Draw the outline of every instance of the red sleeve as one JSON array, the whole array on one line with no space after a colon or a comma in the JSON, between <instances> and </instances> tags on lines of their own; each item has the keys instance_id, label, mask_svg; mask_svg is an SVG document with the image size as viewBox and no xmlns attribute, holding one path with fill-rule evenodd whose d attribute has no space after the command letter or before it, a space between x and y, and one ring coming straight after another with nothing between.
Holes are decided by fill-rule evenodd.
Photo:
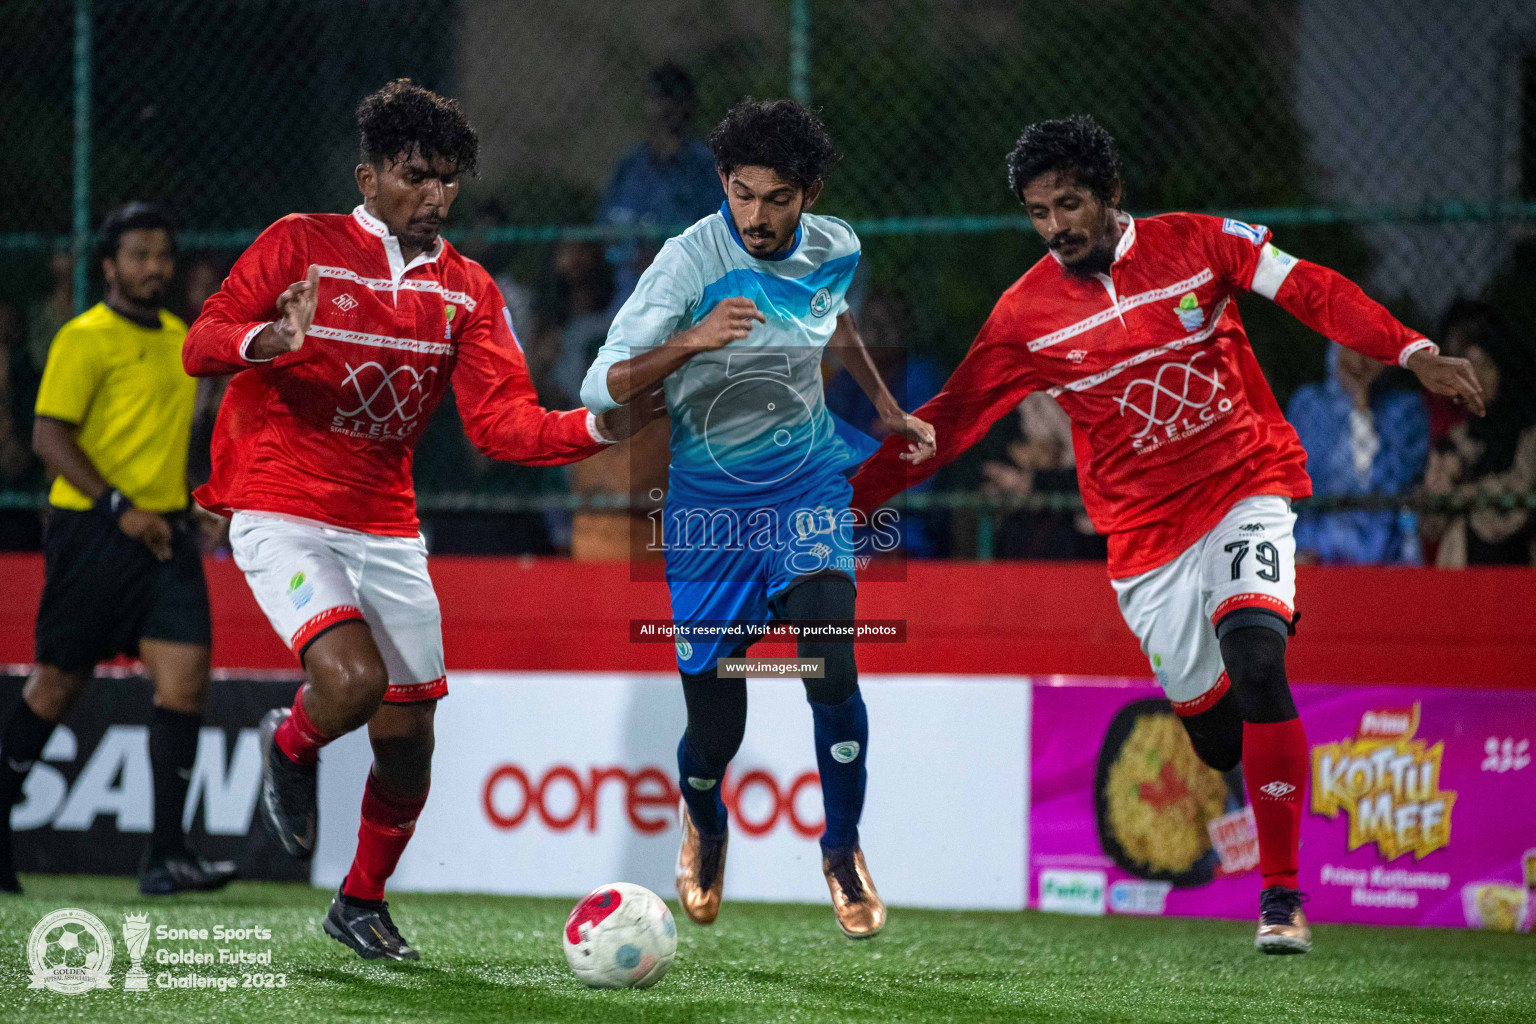
<instances>
[{"instance_id":1,"label":"red sleeve","mask_svg":"<svg viewBox=\"0 0 1536 1024\"><path fill-rule=\"evenodd\" d=\"M243 350L249 338L278 317L274 300L290 285L304 279L308 263L308 239L303 216L295 214L282 219L267 228L238 259L219 291L207 300L184 341L183 363L187 373L193 376L215 376L235 373L264 362L246 359Z\"/></svg>"},{"instance_id":2,"label":"red sleeve","mask_svg":"<svg viewBox=\"0 0 1536 1024\"><path fill-rule=\"evenodd\" d=\"M1349 279L1325 267L1296 258L1274 246L1269 228L1228 219L1196 217L1205 232L1206 248L1218 273L1232 287L1251 291L1269 298L1323 336L1388 364L1402 364L1412 352L1435 346L1425 338L1401 324Z\"/></svg>"},{"instance_id":3,"label":"red sleeve","mask_svg":"<svg viewBox=\"0 0 1536 1024\"><path fill-rule=\"evenodd\" d=\"M1038 385L1030 373L1027 333L1022 329L1020 287L1016 285L1001 298L962 361L939 394L911 414L935 426L937 455L914 468L899 457L911 442L900 436L888 437L877 452L864 462L852 480L854 491L851 507L867 516L896 493L923 481L981 439L998 419L1011 410Z\"/></svg>"},{"instance_id":4,"label":"red sleeve","mask_svg":"<svg viewBox=\"0 0 1536 1024\"><path fill-rule=\"evenodd\" d=\"M1399 322L1383 307L1371 299L1352 281L1329 268L1302 260L1297 260L1274 296L1274 301L1308 326L1328 338L1387 364L1405 365L1408 355L1423 349L1439 351L1433 343Z\"/></svg>"},{"instance_id":5,"label":"red sleeve","mask_svg":"<svg viewBox=\"0 0 1536 1024\"><path fill-rule=\"evenodd\" d=\"M532 465L560 465L580 461L607 446L593 436L588 410L550 411L540 407L521 348L514 335L504 302L488 275L483 275L476 292L477 307L459 340L453 387L466 434L477 449L491 458Z\"/></svg>"}]
</instances>

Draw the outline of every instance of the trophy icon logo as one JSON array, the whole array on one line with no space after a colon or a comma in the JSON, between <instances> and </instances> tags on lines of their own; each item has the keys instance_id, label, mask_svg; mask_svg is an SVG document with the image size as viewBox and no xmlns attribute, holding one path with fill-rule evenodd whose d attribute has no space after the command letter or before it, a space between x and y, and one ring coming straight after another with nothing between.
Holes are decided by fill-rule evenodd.
<instances>
[{"instance_id":1,"label":"trophy icon logo","mask_svg":"<svg viewBox=\"0 0 1536 1024\"><path fill-rule=\"evenodd\" d=\"M150 933L150 926L147 914L134 914L130 913L125 915L122 927L124 941L131 959L131 965L125 976L124 991L147 991L149 987L149 976L142 964Z\"/></svg>"}]
</instances>

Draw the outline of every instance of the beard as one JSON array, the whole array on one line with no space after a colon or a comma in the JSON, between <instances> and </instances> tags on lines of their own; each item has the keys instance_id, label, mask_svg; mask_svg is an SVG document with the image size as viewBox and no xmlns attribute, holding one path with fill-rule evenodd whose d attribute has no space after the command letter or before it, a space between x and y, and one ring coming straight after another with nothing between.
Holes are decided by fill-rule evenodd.
<instances>
[{"instance_id":1,"label":"beard","mask_svg":"<svg viewBox=\"0 0 1536 1024\"><path fill-rule=\"evenodd\" d=\"M1108 273L1114 261L1114 247L1102 240L1090 249L1083 257L1073 262L1062 261L1063 269L1071 276L1081 278L1091 278Z\"/></svg>"},{"instance_id":2,"label":"beard","mask_svg":"<svg viewBox=\"0 0 1536 1024\"><path fill-rule=\"evenodd\" d=\"M1117 223L1113 209L1105 206L1104 216L1094 233L1092 245L1084 255L1073 261L1061 260L1063 268L1071 277L1088 278L1108 274L1115 258L1115 251L1118 240L1117 233L1113 230Z\"/></svg>"},{"instance_id":3,"label":"beard","mask_svg":"<svg viewBox=\"0 0 1536 1024\"><path fill-rule=\"evenodd\" d=\"M123 294L128 300L146 308L161 307L168 283L157 280L138 283L134 288L123 288Z\"/></svg>"}]
</instances>

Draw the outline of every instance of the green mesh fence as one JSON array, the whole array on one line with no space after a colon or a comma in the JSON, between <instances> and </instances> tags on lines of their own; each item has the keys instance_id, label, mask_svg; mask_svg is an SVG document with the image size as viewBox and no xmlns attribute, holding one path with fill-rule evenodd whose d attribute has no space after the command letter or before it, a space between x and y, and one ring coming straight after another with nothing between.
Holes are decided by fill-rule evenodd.
<instances>
[{"instance_id":1,"label":"green mesh fence","mask_svg":"<svg viewBox=\"0 0 1536 1024\"><path fill-rule=\"evenodd\" d=\"M818 209L853 220L865 243L858 295L878 305L881 338L946 373L960 357L998 294L1044 252L1006 188L1003 158L1024 123L1088 111L1117 135L1126 169L1126 207L1136 214L1188 208L1270 224L1285 249L1345 271L1413 327L1442 338L1441 320L1459 299L1489 303L1523 355L1507 385L1536 390L1536 126L1536 7L1525 0L1091 0L1074 4L988 0L603 0L535 4L496 0L9 0L1 6L0 180L9 216L0 234L0 335L10 351L6 385L12 437L24 434L29 393L53 329L100 293L87 253L91 224L127 198L161 201L181 219L184 260L176 304L188 313L260 228L292 210L346 210L356 202L354 109L361 96L399 75L460 98L482 137L482 170L455 208L453 238L503 282L547 403L571 404L571 347L591 343L615 289L679 223L618 214L605 198L620 162L647 138L649 75L664 60L684 67L696 85L695 140L741 95L796 95L822 109L842 155ZM422 449L424 505L440 492L494 494L499 508L561 503L564 475L490 467L459 443L449 412ZM1283 404L1302 384L1323 379L1325 342L1259 298L1240 303L1258 355ZM942 479L953 506L977 504L987 459L1008 461L1007 436ZM0 441L0 486L20 505L41 479L14 442ZM1487 311L1466 308L1449 335L1467 339L1486 329ZM1033 500L994 485L988 493L1003 502ZM1417 500L1417 483L1394 497Z\"/></svg>"}]
</instances>

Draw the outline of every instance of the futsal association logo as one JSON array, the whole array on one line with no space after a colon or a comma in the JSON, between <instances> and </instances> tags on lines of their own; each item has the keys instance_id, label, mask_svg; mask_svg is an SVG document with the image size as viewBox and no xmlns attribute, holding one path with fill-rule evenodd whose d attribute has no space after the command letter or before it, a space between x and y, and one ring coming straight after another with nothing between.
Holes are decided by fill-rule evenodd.
<instances>
[{"instance_id":1,"label":"futsal association logo","mask_svg":"<svg viewBox=\"0 0 1536 1024\"><path fill-rule=\"evenodd\" d=\"M114 954L112 936L99 918L89 912L75 908L64 908L44 916L31 931L26 947L30 974L29 988L49 990L66 994L76 994L110 986L110 971Z\"/></svg>"},{"instance_id":2,"label":"futsal association logo","mask_svg":"<svg viewBox=\"0 0 1536 1024\"><path fill-rule=\"evenodd\" d=\"M823 317L830 311L832 304L831 291L827 288L822 286L813 296L809 305L809 309L813 316L819 318Z\"/></svg>"}]
</instances>

